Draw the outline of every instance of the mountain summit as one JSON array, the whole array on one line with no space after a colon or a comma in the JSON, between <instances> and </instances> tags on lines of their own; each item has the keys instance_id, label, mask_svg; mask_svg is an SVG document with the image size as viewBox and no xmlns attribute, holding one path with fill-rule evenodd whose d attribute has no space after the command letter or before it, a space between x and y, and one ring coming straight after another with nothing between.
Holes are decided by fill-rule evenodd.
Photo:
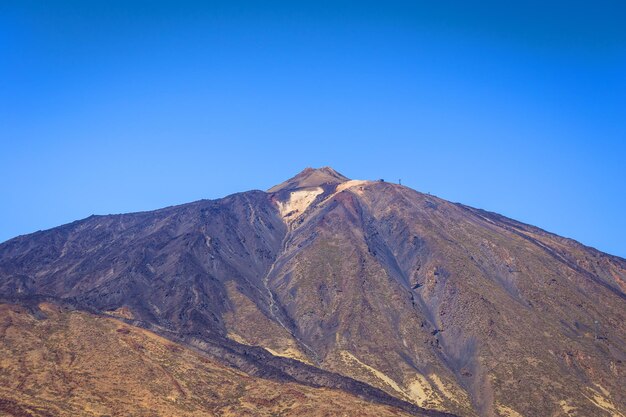
<instances>
[{"instance_id":1,"label":"mountain summit","mask_svg":"<svg viewBox=\"0 0 626 417\"><path fill-rule=\"evenodd\" d=\"M324 167L316 169L308 167L295 176L288 180L269 189L268 192L272 193L284 190L292 190L302 188L323 186L324 185L336 185L350 180L330 167Z\"/></svg>"},{"instance_id":2,"label":"mountain summit","mask_svg":"<svg viewBox=\"0 0 626 417\"><path fill-rule=\"evenodd\" d=\"M106 381L105 371L83 350L102 345L103 360L138 367L135 375L155 375L142 389L165 402L162 415L193 413L197 415L242 415L243 410L253 410L250 415L323 415L325 400L337 405L336 412L351 415L399 415L515 417L520 416L625 416L624 380L626 359L626 261L503 216L447 201L394 184L377 181L351 180L328 167L306 170L269 190L240 193L216 200L204 200L150 212L92 217L0 243L0 295L7 306L0 310L0 352L4 357L0 375L0 410L42 411L62 415L77 415L70 406L83 402L110 415L113 391L103 383L79 386L88 373L71 371L72 358L89 358L90 379ZM215 365L203 367L202 378L222 382L227 374L237 386L220 395L217 391L206 404L192 400L205 388L190 376L203 360ZM266 380L276 394L247 394L241 378L250 377L247 389L258 391ZM126 414L141 415L142 403L125 398ZM58 375L57 384L39 384L47 375ZM53 358L46 362L33 362L36 357ZM166 352L181 352L177 360ZM76 341L59 347L62 339Z\"/></svg>"}]
</instances>

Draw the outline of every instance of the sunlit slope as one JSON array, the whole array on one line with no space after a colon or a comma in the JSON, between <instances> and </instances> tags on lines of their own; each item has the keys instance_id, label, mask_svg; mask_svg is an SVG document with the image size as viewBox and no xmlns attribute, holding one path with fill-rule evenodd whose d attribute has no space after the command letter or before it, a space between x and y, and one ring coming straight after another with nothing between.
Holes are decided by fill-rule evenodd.
<instances>
[{"instance_id":1,"label":"sunlit slope","mask_svg":"<svg viewBox=\"0 0 626 417\"><path fill-rule=\"evenodd\" d=\"M344 392L307 387L292 383L279 383L253 377L218 364L205 356L150 332L113 319L76 311L70 312L50 303L43 303L36 317L24 307L8 304L0 304L0 415L27 416L272 416L280 415L299 416L400 416L405 414L385 406L370 404Z\"/></svg>"}]
</instances>

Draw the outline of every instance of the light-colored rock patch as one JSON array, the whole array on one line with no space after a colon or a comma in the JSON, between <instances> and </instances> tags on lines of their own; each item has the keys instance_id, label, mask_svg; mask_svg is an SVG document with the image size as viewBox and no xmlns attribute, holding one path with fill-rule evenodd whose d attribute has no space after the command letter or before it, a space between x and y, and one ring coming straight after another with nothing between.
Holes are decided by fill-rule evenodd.
<instances>
[{"instance_id":1,"label":"light-colored rock patch","mask_svg":"<svg viewBox=\"0 0 626 417\"><path fill-rule=\"evenodd\" d=\"M408 383L408 393L420 407L424 407L428 405L433 408L436 408L441 405L441 398L433 388L427 379L422 374L416 374L415 379Z\"/></svg>"},{"instance_id":2,"label":"light-colored rock patch","mask_svg":"<svg viewBox=\"0 0 626 417\"><path fill-rule=\"evenodd\" d=\"M320 187L317 187L308 189L298 190L290 192L289 198L285 202L278 201L277 204L281 215L284 220L289 222L294 220L304 213L304 212L313 202L319 194L323 193L323 189Z\"/></svg>"},{"instance_id":3,"label":"light-colored rock patch","mask_svg":"<svg viewBox=\"0 0 626 417\"><path fill-rule=\"evenodd\" d=\"M570 412L575 411L577 407L571 406L569 405L567 400L561 400L559 403L559 405L564 413L568 416L570 415Z\"/></svg>"},{"instance_id":4,"label":"light-colored rock patch","mask_svg":"<svg viewBox=\"0 0 626 417\"><path fill-rule=\"evenodd\" d=\"M293 359L306 363L310 365L314 364L309 360L298 350L290 347L282 350L277 350L266 347L263 348L272 354L272 355L282 357Z\"/></svg>"},{"instance_id":5,"label":"light-colored rock patch","mask_svg":"<svg viewBox=\"0 0 626 417\"><path fill-rule=\"evenodd\" d=\"M239 334L231 332L228 332L226 337L238 343L246 345L251 345L250 343L241 336Z\"/></svg>"},{"instance_id":6,"label":"light-colored rock patch","mask_svg":"<svg viewBox=\"0 0 626 417\"><path fill-rule=\"evenodd\" d=\"M132 312L128 307L124 306L114 310L110 310L105 313L112 316L123 318L126 319L134 319L134 316Z\"/></svg>"},{"instance_id":7,"label":"light-colored rock patch","mask_svg":"<svg viewBox=\"0 0 626 417\"><path fill-rule=\"evenodd\" d=\"M443 410L445 407L444 400L441 395L447 397L447 399L462 405L469 402L466 392L461 392L458 396L453 394L437 374L431 374L427 376L416 374L412 380L405 381L402 386L381 371L363 362L350 352L345 350L339 352L341 358L346 364L361 368L387 386L400 394L405 399L419 406L427 408ZM509 417L517 417L514 414Z\"/></svg>"},{"instance_id":8,"label":"light-colored rock patch","mask_svg":"<svg viewBox=\"0 0 626 417\"><path fill-rule=\"evenodd\" d=\"M404 390L392 379L382 372L371 366L364 363L351 353L347 351L343 350L340 353L341 357L346 363L358 366L363 368L380 380L385 384L404 396L408 396L407 395Z\"/></svg>"},{"instance_id":9,"label":"light-colored rock patch","mask_svg":"<svg viewBox=\"0 0 626 417\"><path fill-rule=\"evenodd\" d=\"M511 408L506 406L502 404L497 404L496 407L498 414L503 417L524 417L524 416Z\"/></svg>"},{"instance_id":10,"label":"light-colored rock patch","mask_svg":"<svg viewBox=\"0 0 626 417\"><path fill-rule=\"evenodd\" d=\"M347 189L349 189L353 187L362 186L367 184L371 182L372 181L362 180L351 180L342 183L338 185L334 193L338 193ZM355 191L359 193L363 192L358 187Z\"/></svg>"},{"instance_id":11,"label":"light-colored rock patch","mask_svg":"<svg viewBox=\"0 0 626 417\"><path fill-rule=\"evenodd\" d=\"M453 393L449 391L445 384L437 374L432 374L428 376L430 377L437 388L443 395L449 399L454 400L456 399L456 397Z\"/></svg>"},{"instance_id":12,"label":"light-colored rock patch","mask_svg":"<svg viewBox=\"0 0 626 417\"><path fill-rule=\"evenodd\" d=\"M590 395L583 394L590 401L597 407L609 413L613 417L625 417L623 413L619 411L613 402L609 398L610 394L605 388L597 384L594 385L599 389L595 389L590 387L588 389Z\"/></svg>"}]
</instances>

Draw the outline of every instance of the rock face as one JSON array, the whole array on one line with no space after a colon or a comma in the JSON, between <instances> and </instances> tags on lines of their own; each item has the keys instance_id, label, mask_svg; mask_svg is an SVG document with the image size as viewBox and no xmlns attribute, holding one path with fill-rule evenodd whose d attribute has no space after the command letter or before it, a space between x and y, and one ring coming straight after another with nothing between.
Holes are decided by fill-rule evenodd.
<instances>
[{"instance_id":1,"label":"rock face","mask_svg":"<svg viewBox=\"0 0 626 417\"><path fill-rule=\"evenodd\" d=\"M6 301L28 303L39 296L97 314L108 314L210 354L214 359L255 376L354 392L367 399L418 415L428 409L463 416L623 416L626 411L624 364L626 360L626 261L499 215L453 203L391 183L350 180L330 168L308 169L266 192L255 191L143 213L91 217L61 227L15 238L0 245L0 294Z\"/></svg>"}]
</instances>

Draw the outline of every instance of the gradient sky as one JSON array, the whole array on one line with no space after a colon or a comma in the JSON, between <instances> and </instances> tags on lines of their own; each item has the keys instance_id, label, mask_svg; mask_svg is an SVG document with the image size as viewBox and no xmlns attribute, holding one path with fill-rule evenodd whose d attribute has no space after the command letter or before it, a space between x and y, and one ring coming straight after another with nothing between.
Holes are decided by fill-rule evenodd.
<instances>
[{"instance_id":1,"label":"gradient sky","mask_svg":"<svg viewBox=\"0 0 626 417\"><path fill-rule=\"evenodd\" d=\"M454 201L494 211L626 258L626 3L622 1L323 1L301 2L253 1L3 1L0 9L0 241L91 215L147 210L252 189L266 189L307 167L329 165L351 178L365 179L385 178Z\"/></svg>"}]
</instances>

